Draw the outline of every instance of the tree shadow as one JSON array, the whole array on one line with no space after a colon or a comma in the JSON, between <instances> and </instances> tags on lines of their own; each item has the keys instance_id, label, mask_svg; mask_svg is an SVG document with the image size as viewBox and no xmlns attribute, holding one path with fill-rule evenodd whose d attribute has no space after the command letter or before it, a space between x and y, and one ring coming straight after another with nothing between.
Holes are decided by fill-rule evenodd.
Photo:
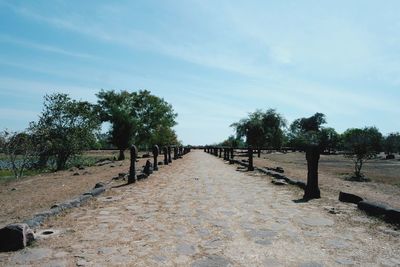
<instances>
[{"instance_id":1,"label":"tree shadow","mask_svg":"<svg viewBox=\"0 0 400 267\"><path fill-rule=\"evenodd\" d=\"M304 197L299 199L293 200L291 200L295 203L306 203L311 199L305 198Z\"/></svg>"}]
</instances>

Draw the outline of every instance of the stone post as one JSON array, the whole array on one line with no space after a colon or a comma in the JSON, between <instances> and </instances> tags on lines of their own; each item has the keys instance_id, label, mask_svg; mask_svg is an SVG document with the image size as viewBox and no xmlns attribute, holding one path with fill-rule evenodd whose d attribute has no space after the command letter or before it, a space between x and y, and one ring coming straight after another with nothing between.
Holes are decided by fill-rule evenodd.
<instances>
[{"instance_id":1,"label":"stone post","mask_svg":"<svg viewBox=\"0 0 400 267\"><path fill-rule=\"evenodd\" d=\"M178 147L175 146L173 149L173 159L176 160L178 159Z\"/></svg>"},{"instance_id":2,"label":"stone post","mask_svg":"<svg viewBox=\"0 0 400 267\"><path fill-rule=\"evenodd\" d=\"M172 163L171 152L171 146L168 146L168 162L171 163Z\"/></svg>"},{"instance_id":3,"label":"stone post","mask_svg":"<svg viewBox=\"0 0 400 267\"><path fill-rule=\"evenodd\" d=\"M130 167L128 179L128 184L135 183L136 179L136 169L135 167L137 155L137 149L135 145L132 145L130 151Z\"/></svg>"},{"instance_id":4,"label":"stone post","mask_svg":"<svg viewBox=\"0 0 400 267\"><path fill-rule=\"evenodd\" d=\"M169 161L168 160L168 149L165 145L163 148L164 158L164 165L168 165Z\"/></svg>"},{"instance_id":5,"label":"stone post","mask_svg":"<svg viewBox=\"0 0 400 267\"><path fill-rule=\"evenodd\" d=\"M305 199L310 200L308 199L320 198L320 190L318 184L318 165L320 157L320 149L318 146L314 145L315 146L309 146L306 150L306 156L308 171L307 180L307 184L305 189L305 193L303 197Z\"/></svg>"},{"instance_id":6,"label":"stone post","mask_svg":"<svg viewBox=\"0 0 400 267\"><path fill-rule=\"evenodd\" d=\"M232 147L230 148L230 152L231 156L230 154L230 159L232 159L233 161L234 157L234 148Z\"/></svg>"},{"instance_id":7,"label":"stone post","mask_svg":"<svg viewBox=\"0 0 400 267\"><path fill-rule=\"evenodd\" d=\"M248 171L254 171L253 160L253 150L251 146L249 146L248 149Z\"/></svg>"},{"instance_id":8,"label":"stone post","mask_svg":"<svg viewBox=\"0 0 400 267\"><path fill-rule=\"evenodd\" d=\"M153 170L156 171L158 170L158 163L157 158L159 154L159 149L158 145L154 145L153 148L153 159L154 159L153 163L154 161L153 166Z\"/></svg>"},{"instance_id":9,"label":"stone post","mask_svg":"<svg viewBox=\"0 0 400 267\"><path fill-rule=\"evenodd\" d=\"M222 148L218 148L219 152L219 158L223 157L222 156Z\"/></svg>"}]
</instances>

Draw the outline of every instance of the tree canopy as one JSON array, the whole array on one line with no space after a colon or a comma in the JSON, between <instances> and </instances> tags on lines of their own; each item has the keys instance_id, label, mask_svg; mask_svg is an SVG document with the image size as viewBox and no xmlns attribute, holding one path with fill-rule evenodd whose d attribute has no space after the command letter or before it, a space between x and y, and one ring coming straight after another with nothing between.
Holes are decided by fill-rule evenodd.
<instances>
[{"instance_id":1,"label":"tree canopy","mask_svg":"<svg viewBox=\"0 0 400 267\"><path fill-rule=\"evenodd\" d=\"M64 169L67 161L71 157L92 146L96 139L96 132L99 130L100 122L95 111L95 106L87 102L73 100L66 94L55 93L44 97L44 108L41 114L38 122L31 122L30 129L40 154L45 157L54 156L57 170Z\"/></svg>"},{"instance_id":2,"label":"tree canopy","mask_svg":"<svg viewBox=\"0 0 400 267\"><path fill-rule=\"evenodd\" d=\"M163 99L156 96L152 95L150 91L144 90L137 92L133 92L123 91L117 92L113 90L109 91L102 90L97 94L98 100L98 108L103 122L107 121L111 123L111 127L110 131L111 143L115 145L120 151L119 160L124 159L124 150L128 148L133 142L137 145L150 146L155 144L162 145L177 142L177 138L175 133L172 128L176 123L175 119L177 115L173 110L172 106Z\"/></svg>"},{"instance_id":3,"label":"tree canopy","mask_svg":"<svg viewBox=\"0 0 400 267\"><path fill-rule=\"evenodd\" d=\"M343 144L346 151L346 157L353 159L354 165L354 170L355 178L361 179L363 176L361 172L362 167L364 162L369 159L374 158L381 148L382 135L376 127L366 127L362 129L358 128L352 128L345 131L342 136L343 140Z\"/></svg>"}]
</instances>

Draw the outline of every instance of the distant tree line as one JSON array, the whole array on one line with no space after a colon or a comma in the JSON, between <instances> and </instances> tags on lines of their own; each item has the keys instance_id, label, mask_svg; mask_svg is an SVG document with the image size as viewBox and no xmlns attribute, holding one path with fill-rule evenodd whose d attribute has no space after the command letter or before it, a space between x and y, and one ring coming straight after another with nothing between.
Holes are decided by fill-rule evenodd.
<instances>
[{"instance_id":1,"label":"distant tree line","mask_svg":"<svg viewBox=\"0 0 400 267\"><path fill-rule=\"evenodd\" d=\"M116 148L120 150L119 160L125 159L124 150L134 143L140 147L146 148L156 144L161 145L178 143L177 135L172 127L176 125L176 120L177 115L174 111L172 106L163 99L151 94L150 90L142 90L135 92L122 91L118 92L101 90L97 95L98 100L96 104L71 99L67 94L58 93L44 96L43 110L40 115L38 121L32 122L26 130L21 132L13 132L5 130L0 133L0 152L7 156L16 177L21 177L28 166L32 168L46 168L51 162L58 171L66 168L68 160L86 150L96 148L100 149L109 148ZM108 122L111 126L107 133L100 133L102 122Z\"/></svg>"},{"instance_id":2,"label":"distant tree line","mask_svg":"<svg viewBox=\"0 0 400 267\"><path fill-rule=\"evenodd\" d=\"M335 151L341 151L347 157L353 160L354 164L354 174L356 178L362 179L361 169L366 160L376 157L379 152L383 151L387 154L387 158L393 158L395 153L400 153L400 133L391 133L384 137L376 127L353 128L347 129L344 133L340 134L334 129L330 127L323 127L326 123L326 116L322 113L316 113L310 117L306 118L299 118L295 120L287 127L287 122L283 116L273 109L269 109L265 111L259 110L248 114L248 116L230 125L236 131L236 136L230 136L225 140L219 144L224 146L243 147L251 146L258 151L258 156L260 156L260 149L280 150L281 148L305 151L309 146L318 146L321 152L329 154Z\"/></svg>"}]
</instances>

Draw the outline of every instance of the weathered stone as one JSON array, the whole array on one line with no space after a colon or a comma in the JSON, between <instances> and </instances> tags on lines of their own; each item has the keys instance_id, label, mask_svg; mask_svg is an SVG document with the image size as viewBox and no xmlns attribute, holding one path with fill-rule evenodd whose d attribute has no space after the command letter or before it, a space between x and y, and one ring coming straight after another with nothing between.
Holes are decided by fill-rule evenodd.
<instances>
[{"instance_id":1,"label":"weathered stone","mask_svg":"<svg viewBox=\"0 0 400 267\"><path fill-rule=\"evenodd\" d=\"M398 209L392 209L390 208L386 211L385 216L385 220L388 222L393 223L400 224L400 210Z\"/></svg>"},{"instance_id":2,"label":"weathered stone","mask_svg":"<svg viewBox=\"0 0 400 267\"><path fill-rule=\"evenodd\" d=\"M285 180L281 179L274 179L270 182L276 185L286 185L288 184Z\"/></svg>"},{"instance_id":3,"label":"weathered stone","mask_svg":"<svg viewBox=\"0 0 400 267\"><path fill-rule=\"evenodd\" d=\"M358 203L358 207L361 211L362 210L371 215L380 216L380 215L384 215L387 211L388 208L383 204L379 203L375 203L367 201L361 201Z\"/></svg>"},{"instance_id":4,"label":"weathered stone","mask_svg":"<svg viewBox=\"0 0 400 267\"><path fill-rule=\"evenodd\" d=\"M343 265L353 265L354 263L352 260L343 258L339 258L334 261L337 263Z\"/></svg>"},{"instance_id":5,"label":"weathered stone","mask_svg":"<svg viewBox=\"0 0 400 267\"><path fill-rule=\"evenodd\" d=\"M81 175L77 172L76 172L72 175L74 176L78 176Z\"/></svg>"},{"instance_id":6,"label":"weathered stone","mask_svg":"<svg viewBox=\"0 0 400 267\"><path fill-rule=\"evenodd\" d=\"M305 262L307 263L303 263L298 266L300 267L323 267L323 265L319 263L315 262Z\"/></svg>"},{"instance_id":7,"label":"weathered stone","mask_svg":"<svg viewBox=\"0 0 400 267\"><path fill-rule=\"evenodd\" d=\"M130 157L131 155L130 163L130 167L128 179L128 184L135 183L136 179L136 165L135 167L137 155L137 150L136 146L132 145L130 151Z\"/></svg>"},{"instance_id":8,"label":"weathered stone","mask_svg":"<svg viewBox=\"0 0 400 267\"><path fill-rule=\"evenodd\" d=\"M142 174L137 175L137 180L139 180L144 179L148 177L149 176L144 173L140 173Z\"/></svg>"},{"instance_id":9,"label":"weathered stone","mask_svg":"<svg viewBox=\"0 0 400 267\"><path fill-rule=\"evenodd\" d=\"M209 255L193 262L191 266L194 267L223 267L231 265L232 263L231 261L221 256L217 255Z\"/></svg>"},{"instance_id":10,"label":"weathered stone","mask_svg":"<svg viewBox=\"0 0 400 267\"><path fill-rule=\"evenodd\" d=\"M347 193L340 191L339 196L339 201L350 203L358 204L360 201L364 201L362 200L364 199L356 195L349 193Z\"/></svg>"},{"instance_id":11,"label":"weathered stone","mask_svg":"<svg viewBox=\"0 0 400 267\"><path fill-rule=\"evenodd\" d=\"M153 166L151 162L149 161L151 160L147 160L146 163L146 164L143 169L143 173L147 175L148 177L153 171Z\"/></svg>"},{"instance_id":12,"label":"weathered stone","mask_svg":"<svg viewBox=\"0 0 400 267\"><path fill-rule=\"evenodd\" d=\"M12 224L0 229L0 252L16 251L25 247L31 244L34 240L34 235L32 231L26 223L22 223L20 224Z\"/></svg>"},{"instance_id":13,"label":"weathered stone","mask_svg":"<svg viewBox=\"0 0 400 267\"><path fill-rule=\"evenodd\" d=\"M311 146L307 148L306 154L307 166L308 166L307 183L305 189L304 188L305 192L303 198L308 200L311 199L320 198L320 190L318 184L318 164L320 157L320 148L317 146Z\"/></svg>"},{"instance_id":14,"label":"weathered stone","mask_svg":"<svg viewBox=\"0 0 400 267\"><path fill-rule=\"evenodd\" d=\"M95 184L94 188L96 188L105 187L106 185L106 184L102 182L99 182ZM120 175L119 176L120 178Z\"/></svg>"}]
</instances>

